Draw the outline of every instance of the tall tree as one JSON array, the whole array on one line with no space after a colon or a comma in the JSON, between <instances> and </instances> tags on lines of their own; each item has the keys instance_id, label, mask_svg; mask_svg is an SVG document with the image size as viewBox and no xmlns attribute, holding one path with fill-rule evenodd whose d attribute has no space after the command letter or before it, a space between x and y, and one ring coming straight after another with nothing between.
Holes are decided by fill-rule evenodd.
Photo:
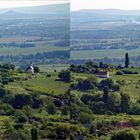
<instances>
[{"instance_id":1,"label":"tall tree","mask_svg":"<svg viewBox=\"0 0 140 140\"><path fill-rule=\"evenodd\" d=\"M121 112L123 113L127 113L130 107L130 96L127 94L122 94L121 99Z\"/></svg>"},{"instance_id":2,"label":"tall tree","mask_svg":"<svg viewBox=\"0 0 140 140\"><path fill-rule=\"evenodd\" d=\"M37 127L34 126L31 130L31 134L32 140L38 140L38 131Z\"/></svg>"},{"instance_id":3,"label":"tall tree","mask_svg":"<svg viewBox=\"0 0 140 140\"><path fill-rule=\"evenodd\" d=\"M127 52L125 55L125 67L128 68L129 66L129 56Z\"/></svg>"},{"instance_id":4,"label":"tall tree","mask_svg":"<svg viewBox=\"0 0 140 140\"><path fill-rule=\"evenodd\" d=\"M106 103L108 102L108 99L109 89L106 85L103 90L103 102Z\"/></svg>"}]
</instances>

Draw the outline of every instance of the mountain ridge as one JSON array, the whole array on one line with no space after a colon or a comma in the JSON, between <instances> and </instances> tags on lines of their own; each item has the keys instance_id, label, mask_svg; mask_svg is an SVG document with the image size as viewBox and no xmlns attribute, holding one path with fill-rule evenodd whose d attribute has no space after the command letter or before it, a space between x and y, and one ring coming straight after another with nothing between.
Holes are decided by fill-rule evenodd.
<instances>
[{"instance_id":1,"label":"mountain ridge","mask_svg":"<svg viewBox=\"0 0 140 140\"><path fill-rule=\"evenodd\" d=\"M54 4L46 5L36 6L26 7L10 8L1 8L0 10L0 14L3 14L9 11L13 11L21 14L67 14L69 10L69 3L64 3L66 4Z\"/></svg>"},{"instance_id":2,"label":"mountain ridge","mask_svg":"<svg viewBox=\"0 0 140 140\"><path fill-rule=\"evenodd\" d=\"M82 10L72 11L71 12L72 14L77 13L92 13L95 14L93 13L97 14L112 15L114 14L119 15L140 15L140 10L130 10L116 9L80 9Z\"/></svg>"}]
</instances>

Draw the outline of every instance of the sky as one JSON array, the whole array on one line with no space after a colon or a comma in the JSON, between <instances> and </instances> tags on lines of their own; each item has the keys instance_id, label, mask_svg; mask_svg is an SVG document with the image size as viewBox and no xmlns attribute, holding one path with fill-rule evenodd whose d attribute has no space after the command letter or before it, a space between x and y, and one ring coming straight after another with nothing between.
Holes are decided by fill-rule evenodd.
<instances>
[{"instance_id":1,"label":"sky","mask_svg":"<svg viewBox=\"0 0 140 140\"><path fill-rule=\"evenodd\" d=\"M69 1L66 0L0 0L0 8L5 8L20 7L25 7L32 6L45 5L49 4L64 3Z\"/></svg>"},{"instance_id":2,"label":"sky","mask_svg":"<svg viewBox=\"0 0 140 140\"><path fill-rule=\"evenodd\" d=\"M132 10L140 10L140 0L71 0L71 11L74 11L82 9L111 9L109 8L117 9Z\"/></svg>"}]
</instances>

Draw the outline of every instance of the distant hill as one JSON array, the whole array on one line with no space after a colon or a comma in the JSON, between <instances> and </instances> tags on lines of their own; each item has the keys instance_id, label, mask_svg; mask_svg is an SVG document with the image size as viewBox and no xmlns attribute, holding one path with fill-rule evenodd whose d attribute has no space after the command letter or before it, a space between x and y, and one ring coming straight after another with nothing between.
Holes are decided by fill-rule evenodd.
<instances>
[{"instance_id":1,"label":"distant hill","mask_svg":"<svg viewBox=\"0 0 140 140\"><path fill-rule=\"evenodd\" d=\"M127 10L113 9L94 9L96 10L92 9L82 9L84 10L73 11L70 13L75 14L95 14L110 15L140 15L140 10Z\"/></svg>"},{"instance_id":2,"label":"distant hill","mask_svg":"<svg viewBox=\"0 0 140 140\"><path fill-rule=\"evenodd\" d=\"M15 15L16 13L16 15L20 13L21 14L68 14L69 12L69 4L65 3L67 4L54 4L39 6L28 7L12 8L0 9L0 14L4 14L8 15L10 14Z\"/></svg>"},{"instance_id":3,"label":"distant hill","mask_svg":"<svg viewBox=\"0 0 140 140\"><path fill-rule=\"evenodd\" d=\"M112 21L139 21L140 19L140 10L127 10L111 9L94 9L96 10L90 9L83 9L85 10L73 11L71 13L71 20L73 23L73 24L78 22L79 23L84 22L88 23L86 22L93 22L97 21L101 22Z\"/></svg>"}]
</instances>

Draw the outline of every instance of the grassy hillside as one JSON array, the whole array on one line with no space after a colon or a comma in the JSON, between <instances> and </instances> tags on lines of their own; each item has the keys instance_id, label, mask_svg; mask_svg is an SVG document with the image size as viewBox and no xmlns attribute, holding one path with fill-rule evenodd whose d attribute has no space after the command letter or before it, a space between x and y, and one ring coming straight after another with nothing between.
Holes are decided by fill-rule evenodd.
<instances>
[{"instance_id":1,"label":"grassy hillside","mask_svg":"<svg viewBox=\"0 0 140 140\"><path fill-rule=\"evenodd\" d=\"M92 59L96 59L101 58L99 59L104 58L119 58L117 59L121 58L120 59L124 58L124 54L127 52L129 52L130 56L138 56L140 52L140 51L139 47L138 49L129 50L119 49L114 49L98 50L86 50L72 51L71 54L71 58L74 59L88 59L86 60Z\"/></svg>"},{"instance_id":2,"label":"grassy hillside","mask_svg":"<svg viewBox=\"0 0 140 140\"><path fill-rule=\"evenodd\" d=\"M34 130L37 135L38 139L69 139L69 119L68 96L69 83L63 81L58 77L59 73L63 68L68 69L64 65L58 68L59 71L54 72L53 68L50 72L43 72L43 71L36 73L33 75L27 72L16 69L14 65L6 64L2 64L4 65L0 65L0 102L1 100L0 107L0 138L5 139L15 140L15 138L28 140L33 139L32 131ZM55 68L57 71L57 66Z\"/></svg>"},{"instance_id":3,"label":"grassy hillside","mask_svg":"<svg viewBox=\"0 0 140 140\"><path fill-rule=\"evenodd\" d=\"M113 140L113 136L121 133L121 131L124 135L127 131L133 134L132 130L134 131L136 139L137 140L139 135L140 119L139 109L140 89L139 82L140 84L140 68L138 67L127 68L121 67L117 67L114 65L102 65L102 67L92 63L87 63L83 65L72 65L71 68L72 71L71 76L71 94L72 104L73 108L71 108L72 112L72 117L71 121L74 126L80 129L80 133L79 135L88 140L96 139ZM99 73L106 70L107 68L109 72L109 78L103 78L96 76ZM127 109L124 111L122 111L122 107L127 101L127 103L124 109ZM76 133L71 136L75 137ZM121 122L122 126L118 126ZM78 131L78 129L75 130Z\"/></svg>"}]
</instances>

